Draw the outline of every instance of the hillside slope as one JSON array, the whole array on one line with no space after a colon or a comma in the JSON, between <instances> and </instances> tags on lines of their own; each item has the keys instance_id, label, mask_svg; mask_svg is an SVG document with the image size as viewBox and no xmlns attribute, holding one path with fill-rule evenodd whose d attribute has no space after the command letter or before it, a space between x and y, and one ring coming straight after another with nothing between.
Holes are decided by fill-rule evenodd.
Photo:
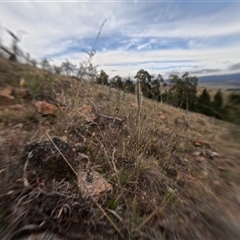
<instances>
[{"instance_id":1,"label":"hillside slope","mask_svg":"<svg viewBox=\"0 0 240 240\"><path fill-rule=\"evenodd\" d=\"M110 88L62 76L57 76L41 70L0 59L0 151L1 155L0 168L0 239L7 239L222 239L240 239L240 196L239 192L240 174L240 127L201 115L187 112L147 99L143 99L140 120L135 102L135 96Z\"/></svg>"}]
</instances>

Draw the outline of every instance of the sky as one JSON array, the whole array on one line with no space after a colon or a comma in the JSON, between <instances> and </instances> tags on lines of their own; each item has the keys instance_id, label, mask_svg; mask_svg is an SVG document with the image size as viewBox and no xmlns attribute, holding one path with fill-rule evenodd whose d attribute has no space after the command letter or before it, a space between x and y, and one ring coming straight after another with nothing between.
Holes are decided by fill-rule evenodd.
<instances>
[{"instance_id":1,"label":"sky","mask_svg":"<svg viewBox=\"0 0 240 240\"><path fill-rule=\"evenodd\" d=\"M22 30L22 35L19 47L39 61L45 57L49 59L51 64L59 65L67 59L71 62L78 65L89 57L86 53L95 47L96 53L93 59L93 64L98 66L98 71L102 69L111 77L116 75L133 77L141 68L152 74L162 74L165 78L172 74L182 74L187 71L192 75L198 76L240 73L240 0L236 1L228 0L224 1L210 0L196 1L190 0L184 1L180 0L158 1L79 1L4 1L0 0L0 39L5 46L11 47L11 39L4 29L9 29L20 36ZM97 42L96 39L101 26L106 18L106 21Z\"/></svg>"}]
</instances>

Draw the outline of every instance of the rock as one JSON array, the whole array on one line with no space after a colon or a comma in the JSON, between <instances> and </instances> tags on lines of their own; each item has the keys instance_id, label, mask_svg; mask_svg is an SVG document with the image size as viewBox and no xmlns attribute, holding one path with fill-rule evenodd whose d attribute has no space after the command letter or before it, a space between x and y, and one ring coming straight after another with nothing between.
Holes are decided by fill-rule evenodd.
<instances>
[{"instance_id":1,"label":"rock","mask_svg":"<svg viewBox=\"0 0 240 240\"><path fill-rule=\"evenodd\" d=\"M205 156L209 159L213 160L215 157L220 157L220 155L216 152L213 151L209 149L206 149L205 152L204 156Z\"/></svg>"},{"instance_id":2,"label":"rock","mask_svg":"<svg viewBox=\"0 0 240 240\"><path fill-rule=\"evenodd\" d=\"M217 186L221 186L221 182L219 180L215 180L214 179L213 184Z\"/></svg>"},{"instance_id":3,"label":"rock","mask_svg":"<svg viewBox=\"0 0 240 240\"><path fill-rule=\"evenodd\" d=\"M13 96L9 95L2 95L0 92L0 106L7 106L15 104L15 98Z\"/></svg>"},{"instance_id":4,"label":"rock","mask_svg":"<svg viewBox=\"0 0 240 240\"><path fill-rule=\"evenodd\" d=\"M36 106L38 112L43 115L54 115L54 117L57 113L58 108L54 105L46 102L44 101L37 101L33 104Z\"/></svg>"},{"instance_id":5,"label":"rock","mask_svg":"<svg viewBox=\"0 0 240 240\"><path fill-rule=\"evenodd\" d=\"M76 169L77 165L74 159L74 152L69 144L56 137L55 136L52 140L54 144L49 140L38 142L34 142L27 145L24 150L22 158L24 164L28 158L29 159L28 168L31 172L36 172L38 176L45 180L46 178L48 181L50 185L52 181L55 178L58 182L64 179L68 181L76 178L76 175L64 159L63 156L64 156L73 168ZM53 145L56 144L57 148Z\"/></svg>"},{"instance_id":6,"label":"rock","mask_svg":"<svg viewBox=\"0 0 240 240\"><path fill-rule=\"evenodd\" d=\"M217 169L221 171L226 171L227 169L227 167L220 165L222 166L217 166Z\"/></svg>"},{"instance_id":7,"label":"rock","mask_svg":"<svg viewBox=\"0 0 240 240\"><path fill-rule=\"evenodd\" d=\"M211 151L209 154L212 159L216 157L219 158L221 156L216 152Z\"/></svg>"},{"instance_id":8,"label":"rock","mask_svg":"<svg viewBox=\"0 0 240 240\"><path fill-rule=\"evenodd\" d=\"M160 119L162 120L166 120L166 116L164 115L160 115Z\"/></svg>"},{"instance_id":9,"label":"rock","mask_svg":"<svg viewBox=\"0 0 240 240\"><path fill-rule=\"evenodd\" d=\"M205 141L201 139L193 139L191 140L193 145L196 147L205 147L203 146L208 147L211 146Z\"/></svg>"},{"instance_id":10,"label":"rock","mask_svg":"<svg viewBox=\"0 0 240 240\"><path fill-rule=\"evenodd\" d=\"M78 111L84 114L87 114L92 113L92 109L91 106L83 104L82 106L77 109Z\"/></svg>"},{"instance_id":11,"label":"rock","mask_svg":"<svg viewBox=\"0 0 240 240\"><path fill-rule=\"evenodd\" d=\"M197 151L193 152L192 155L196 157L201 156L207 157L209 159L214 159L216 157L220 157L220 155L216 152L211 151L210 149L205 149L207 150Z\"/></svg>"},{"instance_id":12,"label":"rock","mask_svg":"<svg viewBox=\"0 0 240 240\"><path fill-rule=\"evenodd\" d=\"M203 153L199 151L195 151L195 153L194 151L192 155L196 157L203 155L201 154Z\"/></svg>"},{"instance_id":13,"label":"rock","mask_svg":"<svg viewBox=\"0 0 240 240\"><path fill-rule=\"evenodd\" d=\"M31 96L28 90L23 88L16 88L8 87L0 91L0 105L3 106L7 106L15 104L15 99L18 98L27 99L25 98L30 98Z\"/></svg>"},{"instance_id":14,"label":"rock","mask_svg":"<svg viewBox=\"0 0 240 240\"><path fill-rule=\"evenodd\" d=\"M0 91L0 95L7 96L5 95L9 96L13 94L13 88L11 87L7 87L5 88Z\"/></svg>"},{"instance_id":15,"label":"rock","mask_svg":"<svg viewBox=\"0 0 240 240\"><path fill-rule=\"evenodd\" d=\"M59 87L63 89L68 89L72 87L72 86L71 82L66 80L63 80L59 83Z\"/></svg>"},{"instance_id":16,"label":"rock","mask_svg":"<svg viewBox=\"0 0 240 240\"><path fill-rule=\"evenodd\" d=\"M18 104L14 104L16 105L12 105L7 108L14 111L19 111L23 112L27 111L26 107L24 105Z\"/></svg>"},{"instance_id":17,"label":"rock","mask_svg":"<svg viewBox=\"0 0 240 240\"><path fill-rule=\"evenodd\" d=\"M109 101L110 99L108 95L103 93L100 93L99 92L98 97L102 99L107 100Z\"/></svg>"},{"instance_id":18,"label":"rock","mask_svg":"<svg viewBox=\"0 0 240 240\"><path fill-rule=\"evenodd\" d=\"M76 109L79 112L86 118L87 122L91 122L95 120L96 119L96 115L94 114L91 106L87 105L83 104L85 105L83 105L80 107Z\"/></svg>"},{"instance_id":19,"label":"rock","mask_svg":"<svg viewBox=\"0 0 240 240\"><path fill-rule=\"evenodd\" d=\"M57 97L57 93L54 90L53 85L52 87L50 82L49 84L42 84L39 88L34 97L35 100L40 101L45 101L51 103L53 103Z\"/></svg>"},{"instance_id":20,"label":"rock","mask_svg":"<svg viewBox=\"0 0 240 240\"><path fill-rule=\"evenodd\" d=\"M205 159L203 156L199 156L195 159L197 160L195 161L202 162L206 161L206 157Z\"/></svg>"},{"instance_id":21,"label":"rock","mask_svg":"<svg viewBox=\"0 0 240 240\"><path fill-rule=\"evenodd\" d=\"M0 92L0 105L3 106L7 106L15 104L15 99L13 95L12 97L13 89L12 87L8 87L3 89Z\"/></svg>"},{"instance_id":22,"label":"rock","mask_svg":"<svg viewBox=\"0 0 240 240\"><path fill-rule=\"evenodd\" d=\"M131 103L131 106L135 108L139 108L138 107L136 103Z\"/></svg>"},{"instance_id":23,"label":"rock","mask_svg":"<svg viewBox=\"0 0 240 240\"><path fill-rule=\"evenodd\" d=\"M24 88L15 88L13 91L13 96L17 98L26 99L31 97L31 96L30 92L26 89Z\"/></svg>"},{"instance_id":24,"label":"rock","mask_svg":"<svg viewBox=\"0 0 240 240\"><path fill-rule=\"evenodd\" d=\"M99 173L93 170L89 170L85 172L83 171L79 171L78 176L78 184L79 188L83 193L83 197L87 198L91 196L96 201L97 201L103 196L109 192L113 191L112 190L112 185L105 180Z\"/></svg>"},{"instance_id":25,"label":"rock","mask_svg":"<svg viewBox=\"0 0 240 240\"><path fill-rule=\"evenodd\" d=\"M22 77L19 82L20 87L23 87L25 83L25 81Z\"/></svg>"}]
</instances>

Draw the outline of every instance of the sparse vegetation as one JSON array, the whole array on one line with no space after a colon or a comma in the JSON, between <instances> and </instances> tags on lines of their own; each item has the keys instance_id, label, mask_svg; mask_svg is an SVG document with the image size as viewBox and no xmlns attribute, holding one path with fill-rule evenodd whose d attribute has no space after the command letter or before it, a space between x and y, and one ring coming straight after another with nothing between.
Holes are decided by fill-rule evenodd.
<instances>
[{"instance_id":1,"label":"sparse vegetation","mask_svg":"<svg viewBox=\"0 0 240 240\"><path fill-rule=\"evenodd\" d=\"M231 198L236 194L234 187L240 180L236 172L239 167L239 163L237 143L229 124L219 121L213 125L206 117L192 113L186 115L185 111L146 98L141 106L141 112L129 103L134 103L135 96L126 92L124 98L110 97L108 88L89 82L83 83L71 78L65 78L49 75L52 80L51 91L56 93L53 98L54 102L59 108L59 112L52 121L50 116L42 117L34 112L34 108L30 111L31 101L26 102L27 106L26 113L21 117L12 110L8 110L6 117L9 121L2 121L1 132L1 151L3 158L1 162L1 209L5 209L1 214L1 238L15 239L26 234L34 234L31 230L27 232L22 229L29 225L40 226L45 217L46 224L42 224L42 231L47 230L71 240L73 235L78 239L91 238L89 234L107 239L195 239L199 238L204 239L235 238L240 233L226 222L230 221L237 221L234 217L237 213L235 207L238 203ZM73 157L79 164L75 171L87 171L87 165L91 163L91 169L100 173L112 185L112 191L104 195L99 203L92 199L83 199L77 193L76 185L66 180L53 180L43 183L46 176L30 177L34 173L29 166L26 173L30 186L25 186L23 179L24 169L23 159L26 143L47 141L46 130L51 137L55 136L67 142L75 152ZM223 157L211 159L206 155L197 157L192 155L197 149L191 141L198 138L207 141L208 145L204 144L203 151L217 151ZM26 86L34 86L45 74L39 71L39 79L25 79ZM61 84L66 80L71 83L71 87L65 90ZM2 65L4 69L10 69L9 65L16 64L1 60L6 66ZM139 117L141 122L141 137L139 141L139 126L136 121ZM48 212L44 211L49 198L53 204L48 205ZM49 95L42 92L42 100L47 100ZM18 67L23 75L25 67L18 64ZM112 108L116 103L118 107L117 114ZM75 224L83 226L82 230L77 229ZM66 153L64 149L59 148L64 157ZM68 200L59 196L68 194ZM17 206L17 211L12 211L12 206ZM75 200L81 205L72 205ZM28 115L32 116L36 121L29 119ZM55 196L51 195L52 190L56 191ZM227 135L224 139L219 135L223 134ZM64 205L72 211L64 210ZM118 94L116 89L111 89L114 93ZM164 114L165 121L159 117ZM79 109L85 105L86 110ZM64 225L69 224L68 231ZM28 81L32 81L32 85L28 85ZM31 128L25 126L31 123ZM57 177L57 171L52 175ZM33 94L36 96L39 89ZM37 218L32 214L37 214Z\"/></svg>"},{"instance_id":2,"label":"sparse vegetation","mask_svg":"<svg viewBox=\"0 0 240 240\"><path fill-rule=\"evenodd\" d=\"M160 75L153 76L143 69L137 72L137 82L116 76L111 81L103 69L98 76L91 60L95 53L93 49L89 54L89 58L77 69L68 60L60 67L52 67L46 58L42 60L41 69L0 58L0 78L1 96L14 102L0 107L0 152L2 157L0 163L0 239L19 239L24 236L36 237L35 232L40 232L55 239L235 239L240 238L239 223L239 183L240 159L239 142L236 134L239 130L239 126L189 111L197 111L201 113L208 107L210 117L215 110L222 119L229 117L229 121L235 121L234 108L239 106L239 96L233 93L229 98L229 103L224 107L220 92L211 100L206 89L201 95L197 96L197 79L186 73L182 77L171 75L168 86ZM19 103L8 87L27 89L31 96ZM17 102L21 107L15 107Z\"/></svg>"}]
</instances>

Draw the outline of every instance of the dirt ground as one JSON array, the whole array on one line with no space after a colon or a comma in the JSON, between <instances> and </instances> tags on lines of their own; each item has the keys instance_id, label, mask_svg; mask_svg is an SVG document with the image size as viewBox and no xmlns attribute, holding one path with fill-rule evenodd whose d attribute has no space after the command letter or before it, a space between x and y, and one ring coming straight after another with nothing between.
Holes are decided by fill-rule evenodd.
<instances>
[{"instance_id":1,"label":"dirt ground","mask_svg":"<svg viewBox=\"0 0 240 240\"><path fill-rule=\"evenodd\" d=\"M59 76L30 67L0 59L0 156L0 239L7 239L140 239L240 239L240 126L235 125L194 113L190 113L164 104L144 99L140 117L135 102L135 96L118 90L75 79ZM23 88L28 93L23 96L18 94Z\"/></svg>"}]
</instances>

